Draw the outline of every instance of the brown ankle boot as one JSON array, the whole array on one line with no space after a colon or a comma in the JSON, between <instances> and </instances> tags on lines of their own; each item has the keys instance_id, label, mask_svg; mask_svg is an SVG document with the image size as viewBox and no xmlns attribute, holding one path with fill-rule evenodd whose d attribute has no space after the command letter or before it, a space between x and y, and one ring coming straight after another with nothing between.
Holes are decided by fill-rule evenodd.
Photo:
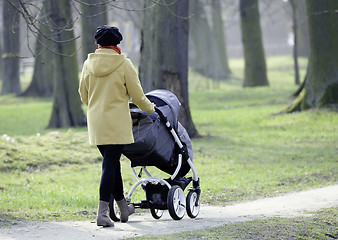
<instances>
[{"instance_id":1,"label":"brown ankle boot","mask_svg":"<svg viewBox=\"0 0 338 240\"><path fill-rule=\"evenodd\" d=\"M120 221L124 223L128 221L128 219L129 215L133 214L135 210L134 206L131 204L127 204L126 200L124 199L123 199L119 201L116 201L118 206L120 210Z\"/></svg>"},{"instance_id":2,"label":"brown ankle boot","mask_svg":"<svg viewBox=\"0 0 338 240\"><path fill-rule=\"evenodd\" d=\"M109 204L109 202L102 201L100 200L99 202L97 214L97 226L109 227L113 227L114 225L114 224L109 218L107 215Z\"/></svg>"}]
</instances>

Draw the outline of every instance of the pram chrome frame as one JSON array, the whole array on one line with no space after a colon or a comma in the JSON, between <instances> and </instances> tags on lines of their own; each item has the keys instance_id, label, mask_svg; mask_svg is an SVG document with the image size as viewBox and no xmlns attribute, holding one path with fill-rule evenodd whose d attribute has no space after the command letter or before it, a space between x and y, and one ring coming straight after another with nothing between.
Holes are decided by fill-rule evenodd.
<instances>
[{"instance_id":1,"label":"pram chrome frame","mask_svg":"<svg viewBox=\"0 0 338 240\"><path fill-rule=\"evenodd\" d=\"M200 194L199 179L195 168L191 160L185 147L182 143L179 137L164 114L159 109L155 107L156 112L172 136L179 149L177 166L173 174L168 180L174 180L177 176L182 166L183 158L184 156L192 171L193 175L187 186L192 179L193 182L192 187L189 188L189 192L186 199L184 195L184 189L176 185L172 185L166 180L160 177L155 177L151 175L145 166L139 166L144 173L148 176L141 179L137 174L131 163L131 170L133 175L137 181L130 190L126 198L127 202L134 205L137 208L150 208L152 216L156 219L158 219L163 215L163 210L168 209L171 216L174 220L179 220L183 218L185 210L190 218L195 218L199 212L199 198ZM159 183L168 187L168 195L166 204L160 208L152 205L148 202L145 206L140 203L131 203L131 197L138 186L142 185L144 186L152 182ZM113 211L113 218L118 221L118 219Z\"/></svg>"}]
</instances>

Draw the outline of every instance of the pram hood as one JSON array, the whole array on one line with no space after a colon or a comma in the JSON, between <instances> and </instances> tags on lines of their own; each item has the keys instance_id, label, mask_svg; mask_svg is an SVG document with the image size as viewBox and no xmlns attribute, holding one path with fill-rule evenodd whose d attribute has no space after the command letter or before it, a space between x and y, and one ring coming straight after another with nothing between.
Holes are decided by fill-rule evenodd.
<instances>
[{"instance_id":1,"label":"pram hood","mask_svg":"<svg viewBox=\"0 0 338 240\"><path fill-rule=\"evenodd\" d=\"M180 110L181 103L180 102L176 95L171 92L167 90L161 89L157 89L159 90L154 90L145 94L148 99L152 102L156 104L157 107L161 110L163 114L167 116L170 123L174 126L175 130L177 130L178 124L178 118ZM167 111L166 108L161 108L165 105L169 106L170 112Z\"/></svg>"}]
</instances>

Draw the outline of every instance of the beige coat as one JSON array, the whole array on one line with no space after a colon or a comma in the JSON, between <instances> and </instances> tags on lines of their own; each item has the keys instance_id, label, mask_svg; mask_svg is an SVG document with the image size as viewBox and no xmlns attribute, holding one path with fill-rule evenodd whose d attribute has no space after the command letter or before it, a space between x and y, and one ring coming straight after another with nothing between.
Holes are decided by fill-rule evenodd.
<instances>
[{"instance_id":1,"label":"beige coat","mask_svg":"<svg viewBox=\"0 0 338 240\"><path fill-rule=\"evenodd\" d=\"M130 60L124 55L120 55L111 49L98 49L93 53L88 55L88 59L84 63L79 86L79 92L82 102L88 106L87 111L87 121L89 137L89 141L91 145L122 144L128 144L134 142L132 131L132 123L129 108L129 98L142 110L149 113L154 112L154 105L145 97L136 72Z\"/></svg>"}]
</instances>

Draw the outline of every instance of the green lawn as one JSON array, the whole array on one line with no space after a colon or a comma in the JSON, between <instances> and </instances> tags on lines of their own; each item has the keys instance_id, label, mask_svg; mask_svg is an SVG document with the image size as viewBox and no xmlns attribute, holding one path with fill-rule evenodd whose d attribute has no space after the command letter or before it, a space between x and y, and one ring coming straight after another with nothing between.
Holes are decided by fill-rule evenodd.
<instances>
[{"instance_id":1,"label":"green lawn","mask_svg":"<svg viewBox=\"0 0 338 240\"><path fill-rule=\"evenodd\" d=\"M337 227L338 223L337 208L331 208L323 210L309 213L303 217L287 218L281 218L277 217L269 219L257 220L240 223L236 223L219 227L195 231L191 231L168 235L159 235L155 236L151 235L127 239L140 240L144 239L149 240L170 240L174 239L179 240L191 240L195 239L214 240L224 239L225 240L233 240L262 239L266 240L279 239L320 239L324 240L337 239L338 237Z\"/></svg>"},{"instance_id":2,"label":"green lawn","mask_svg":"<svg viewBox=\"0 0 338 240\"><path fill-rule=\"evenodd\" d=\"M317 109L293 114L278 114L292 102L291 95L298 87L293 84L292 59L287 57L268 58L268 69L269 87L241 88L243 65L242 60L231 60L230 65L234 78L227 81L215 82L193 72L189 73L190 104L193 120L199 132L204 137L193 139L194 163L200 178L202 191L201 202L222 205L226 205L230 203L308 189L337 183L338 149L337 112ZM86 128L60 129L46 129L51 111L52 104L50 99L19 98L12 96L0 96L0 218L9 221L13 219L41 220L56 219L94 219L98 198L98 190L101 167L101 159L95 147L89 146ZM125 190L126 194L135 182L129 168L129 161L123 157L122 164ZM301 59L301 74L304 75L306 61ZM141 192L136 192L135 199L145 198ZM156 174L166 176L156 170Z\"/></svg>"}]
</instances>

